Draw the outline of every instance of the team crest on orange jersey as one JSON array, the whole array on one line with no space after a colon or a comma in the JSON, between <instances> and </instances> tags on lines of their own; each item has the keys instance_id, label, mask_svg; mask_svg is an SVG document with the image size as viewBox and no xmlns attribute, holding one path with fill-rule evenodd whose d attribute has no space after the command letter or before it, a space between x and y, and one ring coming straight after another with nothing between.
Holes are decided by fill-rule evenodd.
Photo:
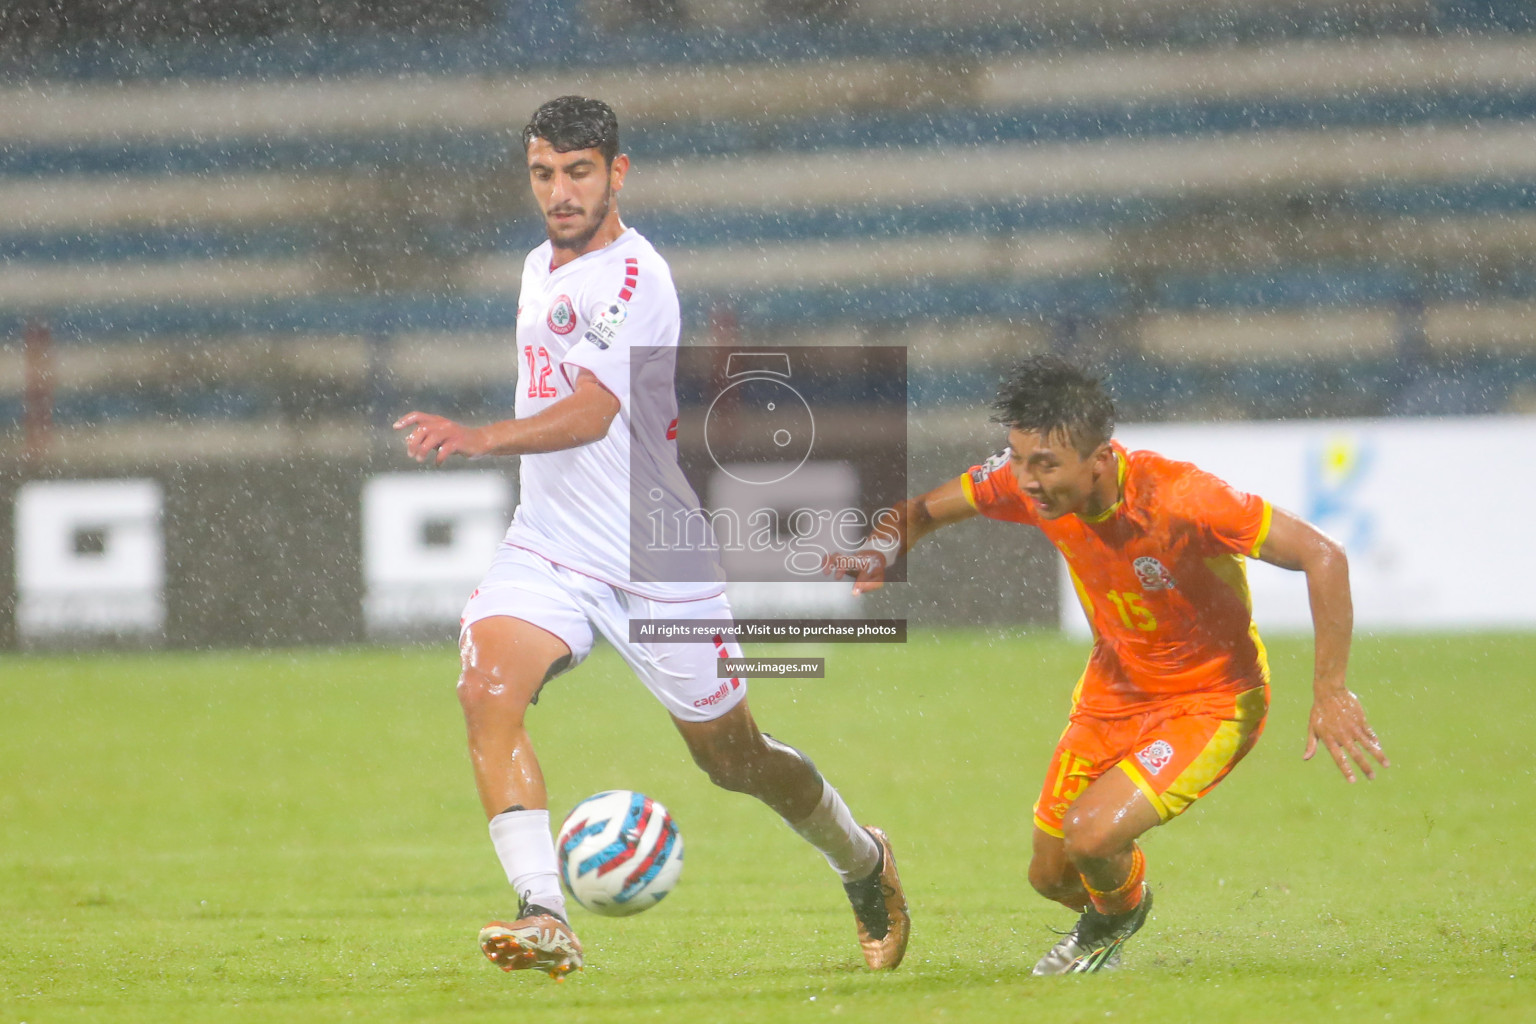
<instances>
[{"instance_id":1,"label":"team crest on orange jersey","mask_svg":"<svg viewBox=\"0 0 1536 1024\"><path fill-rule=\"evenodd\" d=\"M1174 755L1174 748L1165 740L1159 739L1136 754L1137 760L1151 773L1155 775L1168 765Z\"/></svg>"},{"instance_id":2,"label":"team crest on orange jersey","mask_svg":"<svg viewBox=\"0 0 1536 1024\"><path fill-rule=\"evenodd\" d=\"M1176 582L1161 563L1154 557L1144 556L1133 560L1133 567L1143 588L1148 591L1157 590L1170 590L1176 588Z\"/></svg>"}]
</instances>

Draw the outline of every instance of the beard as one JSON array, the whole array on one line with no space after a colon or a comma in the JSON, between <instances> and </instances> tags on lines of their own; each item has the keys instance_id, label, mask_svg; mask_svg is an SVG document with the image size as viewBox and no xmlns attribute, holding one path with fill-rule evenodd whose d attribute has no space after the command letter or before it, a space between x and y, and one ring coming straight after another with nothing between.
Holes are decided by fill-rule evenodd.
<instances>
[{"instance_id":1,"label":"beard","mask_svg":"<svg viewBox=\"0 0 1536 1024\"><path fill-rule=\"evenodd\" d=\"M610 184L605 190L603 197L586 220L566 228L558 229L550 219L546 216L546 233L555 246L562 249L583 250L592 239L605 221L611 209L614 192Z\"/></svg>"}]
</instances>

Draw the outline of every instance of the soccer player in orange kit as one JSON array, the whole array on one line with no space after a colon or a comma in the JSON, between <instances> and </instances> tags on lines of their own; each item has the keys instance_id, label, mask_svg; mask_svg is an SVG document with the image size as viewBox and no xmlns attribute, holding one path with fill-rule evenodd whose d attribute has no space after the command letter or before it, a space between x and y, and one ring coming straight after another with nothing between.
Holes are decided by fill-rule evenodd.
<instances>
[{"instance_id":1,"label":"soccer player in orange kit","mask_svg":"<svg viewBox=\"0 0 1536 1024\"><path fill-rule=\"evenodd\" d=\"M1089 972L1118 964L1121 946L1146 921L1152 901L1138 836L1178 815L1222 780L1255 744L1264 726L1269 694L1267 657L1251 617L1244 558L1255 558L1306 574L1315 641L1314 698L1304 759L1323 744L1348 782L1389 762L1344 676L1353 625L1347 561L1342 547L1314 526L1195 467L1148 451L1128 451L1113 439L1113 404L1097 380L1059 357L1039 356L1023 362L1000 388L994 419L1007 427L1009 447L959 477L901 505L892 521L872 534L865 551L828 559L827 571L855 577L856 594L880 587L887 564L937 528L979 515L1040 528L1064 557L1095 638L1088 665L1076 687L1070 719L1050 762L1034 815L1033 855L1028 876L1036 891L1082 914L1075 928L1037 962L1035 975Z\"/></svg>"}]
</instances>

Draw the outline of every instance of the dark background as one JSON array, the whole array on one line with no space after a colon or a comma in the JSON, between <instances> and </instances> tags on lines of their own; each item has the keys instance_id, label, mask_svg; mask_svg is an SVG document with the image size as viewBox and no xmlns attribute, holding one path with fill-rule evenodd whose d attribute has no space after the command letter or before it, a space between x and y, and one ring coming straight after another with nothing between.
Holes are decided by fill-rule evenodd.
<instances>
[{"instance_id":1,"label":"dark background","mask_svg":"<svg viewBox=\"0 0 1536 1024\"><path fill-rule=\"evenodd\" d=\"M124 465L111 478L146 477L158 480L165 491L166 619L164 645L177 648L275 646L364 642L362 607L361 487L368 474L410 469L406 459L383 456L372 460L290 460L261 464ZM1036 531L980 519L954 526L925 541L910 557L907 584L894 584L862 600L861 612L868 617L907 618L911 629L942 625L1054 627L1057 621L1057 571L1052 550ZM14 492L26 479L82 479L92 475L75 472L32 473L15 466L0 477L0 643L15 648ZM926 489L958 474L987 453L946 445L910 455L908 468L913 490Z\"/></svg>"}]
</instances>

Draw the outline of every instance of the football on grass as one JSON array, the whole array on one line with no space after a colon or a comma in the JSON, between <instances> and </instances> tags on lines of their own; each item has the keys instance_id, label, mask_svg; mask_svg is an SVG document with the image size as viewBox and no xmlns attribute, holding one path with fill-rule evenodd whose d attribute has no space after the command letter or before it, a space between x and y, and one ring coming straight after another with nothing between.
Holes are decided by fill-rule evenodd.
<instances>
[{"instance_id":1,"label":"football on grass","mask_svg":"<svg viewBox=\"0 0 1536 1024\"><path fill-rule=\"evenodd\" d=\"M561 877L568 892L586 909L605 916L629 916L655 905L675 887L682 871L683 841L675 823L664 806L642 794L624 789L598 793L575 805L558 832L557 847Z\"/></svg>"}]
</instances>

